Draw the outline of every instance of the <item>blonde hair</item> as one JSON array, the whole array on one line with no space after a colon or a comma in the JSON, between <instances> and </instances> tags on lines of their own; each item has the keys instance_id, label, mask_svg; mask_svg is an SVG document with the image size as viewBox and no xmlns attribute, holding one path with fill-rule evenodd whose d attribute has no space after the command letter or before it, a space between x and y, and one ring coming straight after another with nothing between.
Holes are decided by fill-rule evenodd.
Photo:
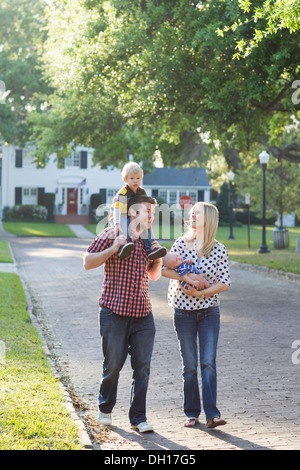
<instances>
[{"instance_id":1,"label":"blonde hair","mask_svg":"<svg viewBox=\"0 0 300 470\"><path fill-rule=\"evenodd\" d=\"M202 206L204 207L204 218L205 222L204 227L204 243L202 248L203 254L206 258L208 258L216 242L215 238L218 226L219 220L219 212L216 206L212 204L204 202L198 202L192 207L190 215L199 207ZM196 238L196 229L193 229L193 227L189 226L188 229L184 235L187 243L187 246L190 250Z\"/></svg>"},{"instance_id":2,"label":"blonde hair","mask_svg":"<svg viewBox=\"0 0 300 470\"><path fill-rule=\"evenodd\" d=\"M141 174L143 177L143 171L142 169L137 163L133 162L129 162L125 164L122 170L122 175L123 179L127 179L127 178L130 174L137 173Z\"/></svg>"}]
</instances>

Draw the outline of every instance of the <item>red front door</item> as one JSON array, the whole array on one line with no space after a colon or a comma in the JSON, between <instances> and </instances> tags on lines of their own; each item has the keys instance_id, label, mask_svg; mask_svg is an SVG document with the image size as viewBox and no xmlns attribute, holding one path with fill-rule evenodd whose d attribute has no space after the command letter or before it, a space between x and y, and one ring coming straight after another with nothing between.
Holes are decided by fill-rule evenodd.
<instances>
[{"instance_id":1,"label":"red front door","mask_svg":"<svg viewBox=\"0 0 300 470\"><path fill-rule=\"evenodd\" d=\"M68 188L67 191L67 214L77 214L77 191L75 192L76 191L72 188Z\"/></svg>"}]
</instances>

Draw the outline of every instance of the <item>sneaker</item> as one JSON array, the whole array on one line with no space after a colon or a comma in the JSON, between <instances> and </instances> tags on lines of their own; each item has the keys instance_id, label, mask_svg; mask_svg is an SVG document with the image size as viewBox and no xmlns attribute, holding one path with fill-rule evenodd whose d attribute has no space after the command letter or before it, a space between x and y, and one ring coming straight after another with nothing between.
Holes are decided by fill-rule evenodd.
<instances>
[{"instance_id":1,"label":"sneaker","mask_svg":"<svg viewBox=\"0 0 300 470\"><path fill-rule=\"evenodd\" d=\"M154 430L153 426L152 426L146 422L142 422L135 426L132 426L137 429L140 433L150 432L154 432Z\"/></svg>"},{"instance_id":2,"label":"sneaker","mask_svg":"<svg viewBox=\"0 0 300 470\"><path fill-rule=\"evenodd\" d=\"M134 243L130 242L129 242L124 245L120 247L119 251L119 255L120 259L123 259L130 255L134 248Z\"/></svg>"},{"instance_id":3,"label":"sneaker","mask_svg":"<svg viewBox=\"0 0 300 470\"><path fill-rule=\"evenodd\" d=\"M155 248L149 252L148 251L148 256L149 260L154 260L163 257L167 254L167 249L164 247L158 246L160 247Z\"/></svg>"},{"instance_id":4,"label":"sneaker","mask_svg":"<svg viewBox=\"0 0 300 470\"><path fill-rule=\"evenodd\" d=\"M112 424L112 420L111 413L104 413L100 411L99 410L98 420L102 425L109 426Z\"/></svg>"}]
</instances>

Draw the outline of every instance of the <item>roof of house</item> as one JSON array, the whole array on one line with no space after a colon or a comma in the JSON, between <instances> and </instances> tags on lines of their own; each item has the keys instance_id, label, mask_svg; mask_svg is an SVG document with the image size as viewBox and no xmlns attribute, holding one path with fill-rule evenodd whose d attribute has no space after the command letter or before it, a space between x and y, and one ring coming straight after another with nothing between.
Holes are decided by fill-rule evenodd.
<instances>
[{"instance_id":1,"label":"roof of house","mask_svg":"<svg viewBox=\"0 0 300 470\"><path fill-rule=\"evenodd\" d=\"M143 186L173 186L196 187L208 187L210 186L208 178L206 172L205 168L196 168L192 167L188 168L165 167L161 168L155 168L151 174L145 174L143 180Z\"/></svg>"}]
</instances>

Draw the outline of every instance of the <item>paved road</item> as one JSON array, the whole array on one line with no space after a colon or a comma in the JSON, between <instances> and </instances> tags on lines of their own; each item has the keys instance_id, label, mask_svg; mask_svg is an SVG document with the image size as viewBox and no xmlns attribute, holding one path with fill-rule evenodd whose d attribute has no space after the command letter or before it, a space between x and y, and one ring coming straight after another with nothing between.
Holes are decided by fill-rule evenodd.
<instances>
[{"instance_id":1,"label":"paved road","mask_svg":"<svg viewBox=\"0 0 300 470\"><path fill-rule=\"evenodd\" d=\"M206 430L204 415L200 424L192 429L183 428L181 366L177 343L173 328L172 313L166 302L168 281L163 278L156 282L150 281L150 291L157 330L148 397L148 421L154 425L156 433L141 435L131 429L127 417L131 376L130 365L126 363L121 373L117 404L113 414L113 427L99 447L104 450L136 450L267 449L300 449L300 364L292 364L292 353L297 358L297 351L292 348L292 343L300 338L300 284L235 267L230 270L232 274L232 288L221 296L221 330L218 353L218 405L228 425L217 430ZM86 415L96 419L98 386L101 373L101 352L98 328L98 300L103 274L103 268L87 272L82 267L82 256L92 239L76 239L24 238L12 237L10 241L18 266L18 270L31 295L35 314L40 320L50 348L64 377L68 379L70 388L87 407Z\"/></svg>"}]
</instances>

